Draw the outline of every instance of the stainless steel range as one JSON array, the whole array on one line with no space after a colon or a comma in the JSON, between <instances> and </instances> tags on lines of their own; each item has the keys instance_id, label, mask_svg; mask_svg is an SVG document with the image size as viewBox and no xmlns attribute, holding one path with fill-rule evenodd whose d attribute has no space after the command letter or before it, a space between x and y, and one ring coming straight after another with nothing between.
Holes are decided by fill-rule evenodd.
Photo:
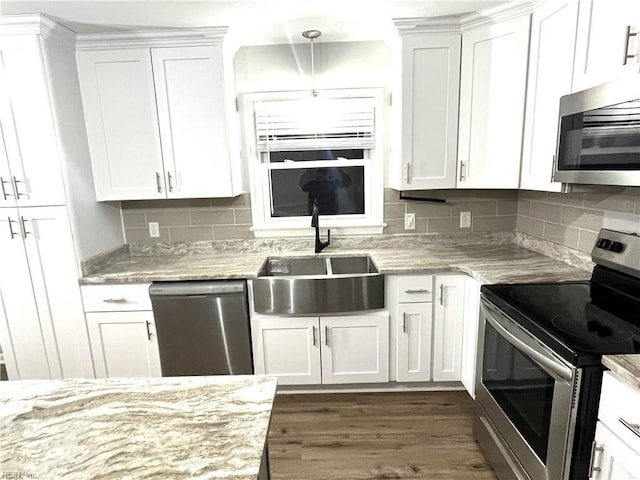
<instances>
[{"instance_id":1,"label":"stainless steel range","mask_svg":"<svg viewBox=\"0 0 640 480\"><path fill-rule=\"evenodd\" d=\"M474 422L474 435L500 478L535 479L585 479L590 477L590 464L602 378L601 355L640 353L640 237L602 229L592 251L592 258L596 264L590 282L576 282L484 285L481 289L481 311L476 386L477 415Z\"/></svg>"}]
</instances>

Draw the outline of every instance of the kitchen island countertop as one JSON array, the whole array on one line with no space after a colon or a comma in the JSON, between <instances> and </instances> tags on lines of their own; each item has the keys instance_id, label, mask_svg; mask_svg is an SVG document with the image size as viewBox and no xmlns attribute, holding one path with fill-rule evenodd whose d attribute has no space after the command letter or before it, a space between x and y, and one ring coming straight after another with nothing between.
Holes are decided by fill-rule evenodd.
<instances>
[{"instance_id":1,"label":"kitchen island countertop","mask_svg":"<svg viewBox=\"0 0 640 480\"><path fill-rule=\"evenodd\" d=\"M382 274L409 274L462 273L472 276L481 283L502 283L575 280L588 280L591 272L587 262L572 262L570 258L558 259L558 255L544 255L515 243L513 235L492 235L429 235L372 237L366 240L336 240L318 256L340 256L356 254L369 254ZM163 244L131 245L131 249L96 268L79 280L83 284L133 283L189 280L255 278L266 257L313 256L313 241L294 239L290 240L252 240L229 242L203 242L195 244Z\"/></svg>"},{"instance_id":2,"label":"kitchen island countertop","mask_svg":"<svg viewBox=\"0 0 640 480\"><path fill-rule=\"evenodd\" d=\"M6 478L120 479L125 478L187 478L241 480L256 480L260 468L276 389L276 378L261 376L218 376L200 377L139 378L0 382L0 470Z\"/></svg>"}]
</instances>

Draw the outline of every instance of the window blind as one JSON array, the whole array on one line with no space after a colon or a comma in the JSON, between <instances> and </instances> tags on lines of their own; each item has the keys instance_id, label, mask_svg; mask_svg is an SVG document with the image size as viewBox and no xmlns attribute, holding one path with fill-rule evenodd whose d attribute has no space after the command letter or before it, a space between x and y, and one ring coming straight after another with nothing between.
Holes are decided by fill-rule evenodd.
<instances>
[{"instance_id":1,"label":"window blind","mask_svg":"<svg viewBox=\"0 0 640 480\"><path fill-rule=\"evenodd\" d=\"M373 148L375 144L375 108L373 99L361 98L311 98L298 100L277 100L257 102L254 105L257 142L258 149L265 151L294 150L329 148Z\"/></svg>"}]
</instances>

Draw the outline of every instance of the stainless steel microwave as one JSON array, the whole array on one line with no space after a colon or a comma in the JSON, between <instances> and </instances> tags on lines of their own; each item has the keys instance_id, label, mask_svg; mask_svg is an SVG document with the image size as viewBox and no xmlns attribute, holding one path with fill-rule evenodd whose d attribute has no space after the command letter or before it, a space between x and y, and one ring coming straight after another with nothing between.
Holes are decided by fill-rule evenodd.
<instances>
[{"instance_id":1,"label":"stainless steel microwave","mask_svg":"<svg viewBox=\"0 0 640 480\"><path fill-rule=\"evenodd\" d=\"M562 97L560 103L557 149L553 177L556 182L590 184L640 186L640 75L635 74L625 78Z\"/></svg>"}]
</instances>

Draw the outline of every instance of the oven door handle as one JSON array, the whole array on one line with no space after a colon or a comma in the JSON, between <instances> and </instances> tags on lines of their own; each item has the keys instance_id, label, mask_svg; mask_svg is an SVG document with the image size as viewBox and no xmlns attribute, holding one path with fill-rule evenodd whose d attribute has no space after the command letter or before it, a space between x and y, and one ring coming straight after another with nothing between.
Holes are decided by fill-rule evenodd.
<instances>
[{"instance_id":1,"label":"oven door handle","mask_svg":"<svg viewBox=\"0 0 640 480\"><path fill-rule=\"evenodd\" d=\"M508 318L503 315L495 309L483 302L483 307L487 309L485 316L487 320L496 330L503 337L512 345L537 363L550 374L568 383L572 382L573 376L573 372L571 368L563 365L558 361L538 351L519 338L507 328L498 321L494 316L502 318L509 322Z\"/></svg>"}]
</instances>

